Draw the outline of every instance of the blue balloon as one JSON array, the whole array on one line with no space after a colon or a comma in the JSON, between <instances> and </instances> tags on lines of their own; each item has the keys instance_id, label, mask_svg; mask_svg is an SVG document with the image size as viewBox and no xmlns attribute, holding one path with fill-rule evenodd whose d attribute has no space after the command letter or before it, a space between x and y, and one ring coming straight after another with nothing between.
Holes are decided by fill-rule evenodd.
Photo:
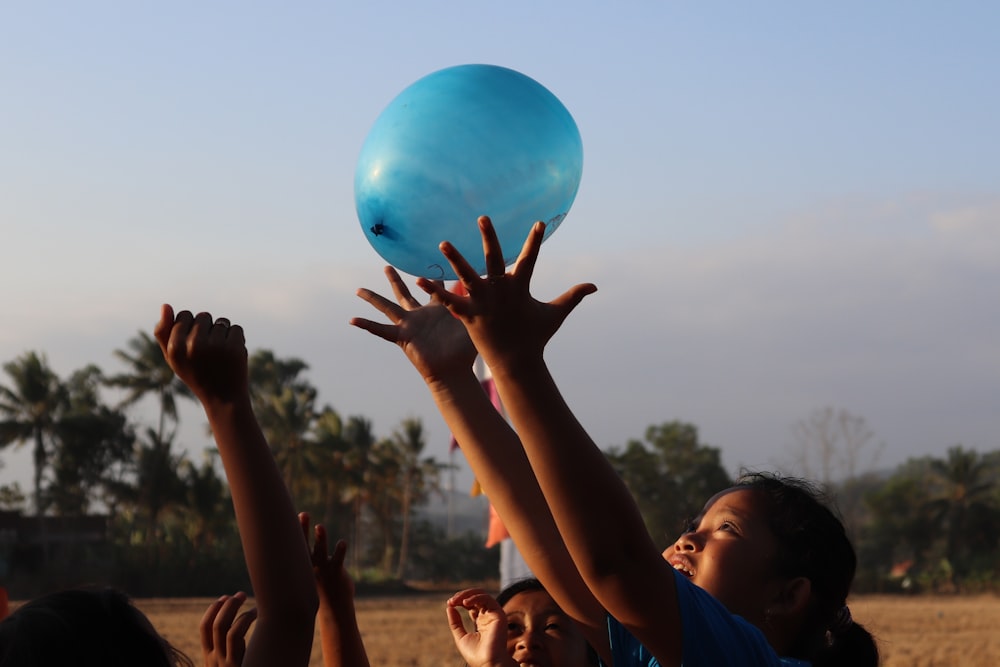
<instances>
[{"instance_id":1,"label":"blue balloon","mask_svg":"<svg viewBox=\"0 0 1000 667\"><path fill-rule=\"evenodd\" d=\"M576 196L582 172L583 154L579 131L570 113L548 89L521 73L500 66L473 64L447 68L423 77L402 91L381 113L364 142L356 168L354 189L357 214L367 239L382 258L404 273L435 279L457 278L438 248L441 241L450 241L481 274L485 273L481 239L476 221L481 214L491 216L509 266L516 258L531 226L538 220L547 222L546 239L565 218Z\"/></svg>"}]
</instances>

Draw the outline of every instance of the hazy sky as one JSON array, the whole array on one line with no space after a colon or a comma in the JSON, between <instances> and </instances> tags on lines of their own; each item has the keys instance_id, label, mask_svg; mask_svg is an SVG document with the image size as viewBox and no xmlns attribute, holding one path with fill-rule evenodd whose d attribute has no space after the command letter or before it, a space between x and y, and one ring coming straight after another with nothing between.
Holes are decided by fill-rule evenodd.
<instances>
[{"instance_id":1,"label":"hazy sky","mask_svg":"<svg viewBox=\"0 0 1000 667\"><path fill-rule=\"evenodd\" d=\"M379 112L402 88L438 68L474 62L511 66L548 86L573 113L584 141L584 177L571 214L542 249L534 293L549 299L576 281L598 285L551 343L547 356L567 398L600 445L622 444L652 424L679 418L698 425L703 441L722 448L725 465L775 466L789 457L793 425L827 405L863 417L884 447L885 466L960 443L986 452L1000 446L1000 5L988 2L689 3L623 2L99 2L12 2L0 4L0 362L38 349L61 376L92 362L110 373L121 370L112 354L140 329L150 331L162 302L228 316L246 327L249 345L306 360L321 400L344 414L371 417L377 435L388 435L405 416L424 418L432 454L446 458L448 434L418 378L398 349L346 324L353 315L373 315L353 293L361 285L383 290L382 259L367 245L353 208L353 170L362 142ZM28 448L3 450L0 480L30 488ZM207 444L200 411L191 408L181 440L195 458ZM135 416L153 423L149 408Z\"/></svg>"}]
</instances>

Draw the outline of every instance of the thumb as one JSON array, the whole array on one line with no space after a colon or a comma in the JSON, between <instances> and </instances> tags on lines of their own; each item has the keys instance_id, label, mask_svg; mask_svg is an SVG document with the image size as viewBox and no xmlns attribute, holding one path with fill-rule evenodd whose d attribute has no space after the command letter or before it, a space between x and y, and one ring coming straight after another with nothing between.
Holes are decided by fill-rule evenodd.
<instances>
[{"instance_id":1,"label":"thumb","mask_svg":"<svg viewBox=\"0 0 1000 667\"><path fill-rule=\"evenodd\" d=\"M450 628L455 642L457 643L468 634L465 627L461 614L455 606L448 605L446 609Z\"/></svg>"},{"instance_id":2,"label":"thumb","mask_svg":"<svg viewBox=\"0 0 1000 667\"><path fill-rule=\"evenodd\" d=\"M175 316L173 308L170 304L162 304L160 311L160 318L154 328L154 337L160 345L164 352L169 338L171 329L174 323Z\"/></svg>"},{"instance_id":3,"label":"thumb","mask_svg":"<svg viewBox=\"0 0 1000 667\"><path fill-rule=\"evenodd\" d=\"M572 287L551 302L559 311L563 320L568 316L570 312L576 308L585 297L597 291L596 285L589 283L582 283Z\"/></svg>"}]
</instances>

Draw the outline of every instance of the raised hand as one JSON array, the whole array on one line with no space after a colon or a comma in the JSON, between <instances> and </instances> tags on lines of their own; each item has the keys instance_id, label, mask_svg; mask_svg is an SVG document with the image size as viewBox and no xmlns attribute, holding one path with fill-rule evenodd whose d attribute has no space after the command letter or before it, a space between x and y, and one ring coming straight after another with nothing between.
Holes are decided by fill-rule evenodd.
<instances>
[{"instance_id":1,"label":"raised hand","mask_svg":"<svg viewBox=\"0 0 1000 667\"><path fill-rule=\"evenodd\" d=\"M545 345L569 314L585 296L597 290L591 283L578 284L550 302L540 302L530 295L530 282L544 234L545 225L538 221L532 228L513 267L506 273L502 250L491 220L483 215L478 221L482 236L488 276L481 278L455 247L446 241L439 246L468 292L467 298L449 292L439 283L422 278L416 283L424 290L435 297L463 322L477 349L495 372L524 359L540 359Z\"/></svg>"},{"instance_id":2,"label":"raised hand","mask_svg":"<svg viewBox=\"0 0 1000 667\"><path fill-rule=\"evenodd\" d=\"M441 303L438 296L434 295L429 303L423 305L415 299L392 267L386 267L385 273L396 298L396 303L364 287L358 290L357 295L391 320L391 324L380 323L363 318L353 318L350 323L399 346L424 379L430 381L456 373L469 373L476 355L476 351L464 327ZM447 293L442 283L435 283L443 293Z\"/></svg>"},{"instance_id":3,"label":"raised hand","mask_svg":"<svg viewBox=\"0 0 1000 667\"><path fill-rule=\"evenodd\" d=\"M312 531L315 537L310 553L319 596L321 610L339 604L344 604L345 600L353 605L354 585L344 566L347 544L343 539L336 543L333 554L328 554L327 535L324 525L316 524ZM310 539L310 514L301 511L298 516L308 546Z\"/></svg>"},{"instance_id":4,"label":"raised hand","mask_svg":"<svg viewBox=\"0 0 1000 667\"><path fill-rule=\"evenodd\" d=\"M326 529L319 523L310 532L310 515L302 511L298 516L303 535L308 547L312 531L315 538L310 553L319 601L317 619L322 649L324 667L368 667L370 663L358 628L354 603L354 584L343 565L348 545L343 539L338 541L332 554L328 553Z\"/></svg>"},{"instance_id":5,"label":"raised hand","mask_svg":"<svg viewBox=\"0 0 1000 667\"><path fill-rule=\"evenodd\" d=\"M257 621L249 642L243 643L242 621L233 624L227 610L235 614L238 602L224 602L211 626L227 627L226 633L212 635L211 654L222 665L305 667L310 659L318 601L310 560L291 501L269 446L254 415L248 389L247 352L243 329L224 318L213 319L208 312L180 311L176 316L172 307L164 304L154 334L169 365L201 401L222 461L229 487L246 565L255 597ZM227 636L237 642L230 651ZM207 625L202 624L204 642Z\"/></svg>"},{"instance_id":6,"label":"raised hand","mask_svg":"<svg viewBox=\"0 0 1000 667\"><path fill-rule=\"evenodd\" d=\"M246 650L246 635L257 616L257 609L253 608L238 615L239 610L247 599L244 593L240 592L230 596L224 595L210 605L203 616L199 626L202 650L205 667L241 667Z\"/></svg>"},{"instance_id":7,"label":"raised hand","mask_svg":"<svg viewBox=\"0 0 1000 667\"><path fill-rule=\"evenodd\" d=\"M450 627L456 647L469 667L508 667L517 665L507 650L508 623L506 615L496 599L480 589L466 589L455 594L448 600L446 609ZM467 610L474 626L472 632L467 630L460 612L460 607Z\"/></svg>"},{"instance_id":8,"label":"raised hand","mask_svg":"<svg viewBox=\"0 0 1000 667\"><path fill-rule=\"evenodd\" d=\"M154 330L154 335L160 346L167 362L177 375L204 404L215 401L229 402L246 397L248 393L247 378L247 352L243 328L238 325L231 325L228 319L220 317L213 321L211 314L204 312L194 315L188 310L181 311L175 316L171 305L162 305L161 317Z\"/></svg>"}]
</instances>

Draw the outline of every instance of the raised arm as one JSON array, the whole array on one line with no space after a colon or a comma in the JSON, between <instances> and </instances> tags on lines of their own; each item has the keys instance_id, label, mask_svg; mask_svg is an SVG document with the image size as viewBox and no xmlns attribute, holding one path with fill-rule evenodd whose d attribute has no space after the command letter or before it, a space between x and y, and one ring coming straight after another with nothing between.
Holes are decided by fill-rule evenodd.
<instances>
[{"instance_id":1,"label":"raised arm","mask_svg":"<svg viewBox=\"0 0 1000 667\"><path fill-rule=\"evenodd\" d=\"M313 528L314 538L311 555L319 601L317 617L324 667L369 667L370 664L357 621L354 599L354 585L344 566L347 544L342 539L336 543L333 554L328 554L326 529L320 523ZM308 544L310 531L310 516L304 512L299 514L303 534Z\"/></svg>"},{"instance_id":2,"label":"raised arm","mask_svg":"<svg viewBox=\"0 0 1000 667\"><path fill-rule=\"evenodd\" d=\"M229 485L242 545L257 607L257 621L243 660L244 667L309 664L318 601L310 558L293 505L251 407L247 373L247 352L242 328L221 317L213 321L211 314L182 311L175 316L171 306L164 305L154 334L171 368L201 401L220 453Z\"/></svg>"},{"instance_id":3,"label":"raised arm","mask_svg":"<svg viewBox=\"0 0 1000 667\"><path fill-rule=\"evenodd\" d=\"M428 305L421 305L410 293L394 269L387 267L386 273L398 303L393 302L367 289L358 290L359 296L387 317L392 324L384 324L361 318L351 319L352 324L399 346L424 379L439 410L458 442L472 470L500 516L529 567L564 611L579 623L587 638L600 655L606 655L608 644L604 611L578 574L560 537L517 435L488 399L471 369L477 352L463 327L435 297Z\"/></svg>"},{"instance_id":4,"label":"raised arm","mask_svg":"<svg viewBox=\"0 0 1000 667\"><path fill-rule=\"evenodd\" d=\"M480 218L488 275L481 279L451 244L442 243L442 251L468 290L468 298L448 293L429 281L420 281L420 287L436 295L463 322L475 345L490 366L500 394L516 428L533 471L560 534L580 575L601 604L666 665L678 665L681 657L681 627L673 572L648 534L632 495L566 404L542 358L545 345L580 299L597 289L588 284L578 285L548 304L532 299L528 288L545 228L541 222L535 224L512 270L506 274L499 242L488 218Z\"/></svg>"}]
</instances>

